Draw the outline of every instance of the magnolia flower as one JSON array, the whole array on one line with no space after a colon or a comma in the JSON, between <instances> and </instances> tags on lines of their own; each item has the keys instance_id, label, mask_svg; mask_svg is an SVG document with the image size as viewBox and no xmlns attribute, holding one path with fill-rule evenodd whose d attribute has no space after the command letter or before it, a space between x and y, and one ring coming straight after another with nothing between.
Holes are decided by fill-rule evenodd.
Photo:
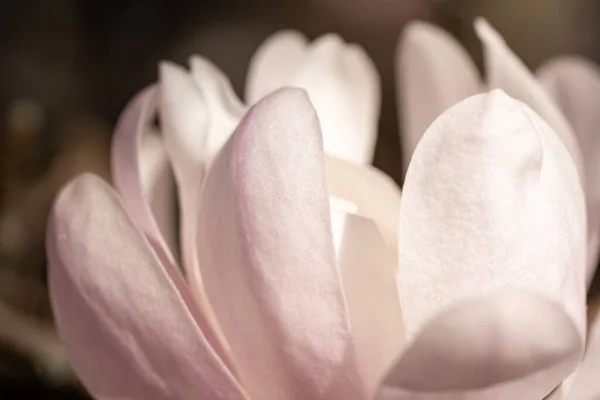
<instances>
[{"instance_id":1,"label":"magnolia flower","mask_svg":"<svg viewBox=\"0 0 600 400\"><path fill-rule=\"evenodd\" d=\"M586 340L585 299L586 236L585 201L574 157L555 128L525 104L499 90L472 96L444 111L421 136L407 172L402 201L397 188L385 175L370 166L376 134L378 84L371 63L361 50L330 36L310 45L289 31L270 40L255 55L250 69L247 108L234 95L224 75L202 57L191 60L191 74L171 64L162 64L159 85L145 90L126 107L115 134L112 157L116 191L93 175L82 175L67 185L57 197L50 217L47 240L51 294L60 333L75 368L88 390L98 399L323 400L543 399L579 366ZM172 212L175 187L180 211L179 220ZM157 109L161 128L152 124ZM278 89L286 84L307 89Z\"/></svg>"}]
</instances>

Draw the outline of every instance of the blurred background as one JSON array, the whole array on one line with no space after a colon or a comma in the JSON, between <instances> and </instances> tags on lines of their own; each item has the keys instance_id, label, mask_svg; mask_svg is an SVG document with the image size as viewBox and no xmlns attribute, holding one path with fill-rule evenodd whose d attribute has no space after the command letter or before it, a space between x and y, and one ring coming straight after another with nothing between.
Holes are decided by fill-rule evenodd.
<instances>
[{"instance_id":1,"label":"blurred background","mask_svg":"<svg viewBox=\"0 0 600 400\"><path fill-rule=\"evenodd\" d=\"M548 58L561 53L578 53L600 62L600 2L591 0L198 0L3 0L0 4L0 399L86 399L69 367L53 327L45 279L44 236L46 216L51 202L58 188L73 175L85 170L108 177L108 151L112 129L119 112L132 95L157 78L157 62L165 58L184 64L190 54L198 53L208 57L229 75L240 96L249 59L255 49L266 36L279 29L295 28L313 38L327 32L338 32L347 40L362 44L377 64L383 80L383 106L375 164L400 182L401 170L393 75L394 48L404 24L414 18L433 21L455 34L481 64L481 48L471 28L474 16L483 15L502 33L511 47L532 69Z\"/></svg>"}]
</instances>

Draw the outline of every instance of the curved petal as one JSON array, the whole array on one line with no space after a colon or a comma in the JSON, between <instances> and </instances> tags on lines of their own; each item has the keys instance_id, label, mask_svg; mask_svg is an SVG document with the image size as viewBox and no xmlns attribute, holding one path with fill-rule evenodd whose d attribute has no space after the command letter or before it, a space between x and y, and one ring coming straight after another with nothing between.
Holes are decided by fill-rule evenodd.
<instances>
[{"instance_id":1,"label":"curved petal","mask_svg":"<svg viewBox=\"0 0 600 400\"><path fill-rule=\"evenodd\" d=\"M210 122L206 140L205 157L208 161L213 158L231 135L245 111L245 107L241 102L234 91L227 77L221 70L208 60L199 56L193 56L190 60L191 75L205 100L208 109Z\"/></svg>"},{"instance_id":2,"label":"curved petal","mask_svg":"<svg viewBox=\"0 0 600 400\"><path fill-rule=\"evenodd\" d=\"M251 105L257 102L267 95L289 84L296 72L298 67L304 60L307 52L308 40L303 34L295 31L285 30L276 33L272 35L263 42L255 52L250 62L247 75L245 95L246 103Z\"/></svg>"},{"instance_id":3,"label":"curved petal","mask_svg":"<svg viewBox=\"0 0 600 400\"><path fill-rule=\"evenodd\" d=\"M567 395L563 396L564 400L595 400L600 398L600 384L598 379L600 371L600 302L596 301L596 303L590 306L588 313L589 317L588 340L584 357L583 362L579 368L570 388Z\"/></svg>"},{"instance_id":4,"label":"curved petal","mask_svg":"<svg viewBox=\"0 0 600 400\"><path fill-rule=\"evenodd\" d=\"M559 109L534 76L520 59L515 55L502 38L482 17L475 22L475 29L484 47L486 78L490 89L499 88L505 91L511 96L527 104L549 124L559 136L575 162L582 184L584 180L584 174L582 154L576 139L569 124Z\"/></svg>"},{"instance_id":5,"label":"curved petal","mask_svg":"<svg viewBox=\"0 0 600 400\"><path fill-rule=\"evenodd\" d=\"M481 84L477 69L466 50L447 32L433 25L423 22L412 22L407 25L397 48L395 67L396 71L397 97L400 101L398 115L402 132L401 141L403 152L403 170L406 171L411 157L417 144L428 127L443 111L464 99L479 92Z\"/></svg>"},{"instance_id":6,"label":"curved petal","mask_svg":"<svg viewBox=\"0 0 600 400\"><path fill-rule=\"evenodd\" d=\"M538 71L538 76L542 84L555 100L570 123L577 137L583 156L585 171L585 181L588 224L588 281L590 283L597 265L600 246L600 71L596 65L589 61L577 58L561 58L549 62Z\"/></svg>"},{"instance_id":7,"label":"curved petal","mask_svg":"<svg viewBox=\"0 0 600 400\"><path fill-rule=\"evenodd\" d=\"M373 159L377 135L379 116L381 91L378 73L373 63L364 50L357 45L344 43L340 37L335 35L325 35L314 42L310 47L304 60L300 63L292 81L287 84L307 90L318 115L323 135L325 154L361 164L370 164Z\"/></svg>"},{"instance_id":8,"label":"curved petal","mask_svg":"<svg viewBox=\"0 0 600 400\"><path fill-rule=\"evenodd\" d=\"M162 400L200 398L236 400L247 398L233 377L212 349L202 332L195 317L199 316L187 288L179 275L171 273L160 264L144 238L132 223L115 194L102 180L92 175L82 175L64 188L55 202L47 233L47 249L49 261L49 277L52 301L61 336L77 372L90 392L99 398Z\"/></svg>"},{"instance_id":9,"label":"curved petal","mask_svg":"<svg viewBox=\"0 0 600 400\"><path fill-rule=\"evenodd\" d=\"M148 164L153 163L147 156L144 144L149 134L150 124L156 105L156 90L153 86L137 94L125 108L116 126L111 151L111 157L113 180L116 188L122 198L125 207L140 229L146 236L159 257L165 265L175 265L174 253L169 246L172 240L169 224L158 224L157 217L165 222L169 220L167 208L169 204L164 204L165 208L160 212L156 206L152 207L157 197L167 196L168 187L162 187L151 190L151 181L165 179L169 169L165 162L157 160L158 164L153 174L148 174ZM152 196L151 191L157 196Z\"/></svg>"},{"instance_id":10,"label":"curved petal","mask_svg":"<svg viewBox=\"0 0 600 400\"><path fill-rule=\"evenodd\" d=\"M399 254L399 282L408 339L415 338L424 325L453 304L464 299L484 297L497 291L520 290L556 303L559 310L578 331L582 343L585 337L585 256L586 236L584 200L573 161L558 137L546 123L526 105L509 97L499 89L488 94L474 96L451 108L432 124L417 147L406 176L400 215ZM521 366L523 370L550 367L546 362L549 356L542 347L532 347L529 355L536 366ZM489 320L463 327L463 337L467 343L496 320L492 313ZM488 363L488 370L480 373L501 374L497 369L514 369L522 362L518 359L499 365ZM513 396L502 396L494 398L534 398L520 394L529 392L523 385L517 385ZM517 329L523 318L534 315L523 309L524 317L506 324ZM549 380L542 382L548 393L561 382ZM528 346L528 327L523 325L521 332L523 346ZM554 321L541 318L536 322L542 327L554 327ZM504 326L503 315L497 315L499 325ZM458 361L454 367L459 371L464 367ZM555 343L546 343L551 349Z\"/></svg>"},{"instance_id":11,"label":"curved petal","mask_svg":"<svg viewBox=\"0 0 600 400\"><path fill-rule=\"evenodd\" d=\"M251 109L215 161L209 173L202 193L199 211L198 252L207 291L240 370L240 375L254 397L268 399L366 399L356 368L345 303L334 256L324 172L322 145L317 118L305 92L293 89L272 93Z\"/></svg>"},{"instance_id":12,"label":"curved petal","mask_svg":"<svg viewBox=\"0 0 600 400\"><path fill-rule=\"evenodd\" d=\"M582 344L580 336L571 321L558 304L528 293L503 291L482 298L478 297L445 310L425 326L385 379L378 396L379 400L451 400L540 399L552 392L558 383L578 365Z\"/></svg>"},{"instance_id":13,"label":"curved petal","mask_svg":"<svg viewBox=\"0 0 600 400\"><path fill-rule=\"evenodd\" d=\"M399 188L393 180L378 169L367 165L359 165L332 157L327 157L325 162L327 183L329 195L336 199L343 201L347 205L351 205L351 209L346 209L346 211L363 216L374 221L382 235L395 260L397 260L398 229L401 193ZM334 227L334 237L338 235Z\"/></svg>"},{"instance_id":14,"label":"curved petal","mask_svg":"<svg viewBox=\"0 0 600 400\"><path fill-rule=\"evenodd\" d=\"M347 300L352 336L357 355L359 370L365 382L370 399L381 380L404 344L404 327L399 295L396 283L397 263L373 221L335 209L331 211L345 219L344 230L338 258L338 263Z\"/></svg>"}]
</instances>

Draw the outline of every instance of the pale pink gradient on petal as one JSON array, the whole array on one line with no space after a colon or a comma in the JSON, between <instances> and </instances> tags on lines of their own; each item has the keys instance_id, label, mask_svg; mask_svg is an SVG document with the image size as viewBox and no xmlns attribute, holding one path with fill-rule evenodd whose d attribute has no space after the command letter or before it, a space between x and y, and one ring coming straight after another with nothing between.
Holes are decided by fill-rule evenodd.
<instances>
[{"instance_id":1,"label":"pale pink gradient on petal","mask_svg":"<svg viewBox=\"0 0 600 400\"><path fill-rule=\"evenodd\" d=\"M541 68L537 74L539 79L542 84L555 100L570 123L577 137L583 156L585 171L585 182L588 222L588 282L591 282L598 263L598 256L600 248L600 69L590 61L573 57L562 57L550 61Z\"/></svg>"},{"instance_id":2,"label":"pale pink gradient on petal","mask_svg":"<svg viewBox=\"0 0 600 400\"><path fill-rule=\"evenodd\" d=\"M101 179L91 175L82 175L66 186L56 200L49 223L47 241L51 297L60 333L70 358L85 386L94 396L104 399L186 400L193 398L224 400L248 400L246 395L211 347L195 317L200 315L182 278L162 266L146 240L133 224L114 192Z\"/></svg>"},{"instance_id":3,"label":"pale pink gradient on petal","mask_svg":"<svg viewBox=\"0 0 600 400\"><path fill-rule=\"evenodd\" d=\"M426 129L441 113L458 102L480 91L481 79L478 71L470 56L460 43L444 30L428 23L418 21L409 23L405 28L397 49L395 61L398 106L398 118L402 128L401 139L403 154L403 172L407 169L414 150Z\"/></svg>"},{"instance_id":4,"label":"pale pink gradient on petal","mask_svg":"<svg viewBox=\"0 0 600 400\"><path fill-rule=\"evenodd\" d=\"M573 160L559 138L546 123L525 104L511 98L498 89L488 94L474 96L449 109L432 124L417 147L406 176L400 213L399 266L398 279L408 339L418 341L425 326L433 320L446 325L441 313L458 303L509 291L525 292L524 298L508 296L507 300L534 304L540 316L539 326L552 330L567 323L573 326L561 328L566 332L573 330L579 334L574 343L568 342L576 357L585 337L585 261L586 229L584 196ZM527 348L530 352L524 361L518 358L498 364L476 356L480 366L489 368L481 373L499 378L506 371L522 371L522 376L572 360L568 351L554 363L546 362L557 354L551 349L562 348L545 336L533 337L524 320L536 314L525 308L522 315L506 320L501 308L495 316L490 308L491 315L484 319L475 317L470 325L460 326L460 338L466 345L484 332L494 332L494 327L507 330L506 339L514 340L517 348ZM533 394L548 388L547 394L570 372L560 369L565 376L551 375L530 386ZM528 387L524 382L511 398L527 398ZM459 371L466 367L458 357L447 362ZM543 306L534 297L554 305L551 312L541 313ZM442 341L437 351L443 356L447 342ZM539 347L529 346L539 340ZM495 349L484 349L492 355ZM515 334L521 323L523 330ZM444 328L437 332L444 337Z\"/></svg>"},{"instance_id":5,"label":"pale pink gradient on petal","mask_svg":"<svg viewBox=\"0 0 600 400\"><path fill-rule=\"evenodd\" d=\"M324 158L318 120L305 92L288 88L269 95L250 110L215 161L207 177L200 203L198 238L198 253L208 295L230 344L232 353L238 364L241 378L250 392L258 399L349 399L366 400L363 384L359 378L339 272L336 266L331 233L327 190L325 181Z\"/></svg>"}]
</instances>

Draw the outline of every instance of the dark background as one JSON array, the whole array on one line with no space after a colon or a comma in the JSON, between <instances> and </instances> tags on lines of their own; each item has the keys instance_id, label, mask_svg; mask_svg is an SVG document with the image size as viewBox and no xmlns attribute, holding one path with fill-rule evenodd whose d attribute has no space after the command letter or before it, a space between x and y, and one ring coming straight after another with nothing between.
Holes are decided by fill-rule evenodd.
<instances>
[{"instance_id":1,"label":"dark background","mask_svg":"<svg viewBox=\"0 0 600 400\"><path fill-rule=\"evenodd\" d=\"M533 68L550 57L564 53L582 54L596 61L600 60L600 2L592 0L332 0L168 0L0 0L0 399L66 399L85 398L62 370L39 366L46 353L28 351L28 341L43 341L54 334L45 284L43 233L47 209L58 187L73 174L86 168L107 175L106 160L112 125L127 100L141 88L157 79L157 61L168 59L184 64L189 55L199 53L211 59L230 76L237 91L241 94L248 61L253 51L267 35L279 29L295 28L313 37L332 31L340 33L346 40L361 43L378 65L383 84L383 106L375 164L401 183L400 150L393 80L393 57L397 39L406 21L417 18L433 21L454 33L468 48L480 66L481 50L472 30L472 19L482 14L502 33L511 47ZM2 223L17 220L7 232L3 232ZM25 344L15 345L14 336L25 339ZM37 123L23 126L22 119Z\"/></svg>"}]
</instances>

